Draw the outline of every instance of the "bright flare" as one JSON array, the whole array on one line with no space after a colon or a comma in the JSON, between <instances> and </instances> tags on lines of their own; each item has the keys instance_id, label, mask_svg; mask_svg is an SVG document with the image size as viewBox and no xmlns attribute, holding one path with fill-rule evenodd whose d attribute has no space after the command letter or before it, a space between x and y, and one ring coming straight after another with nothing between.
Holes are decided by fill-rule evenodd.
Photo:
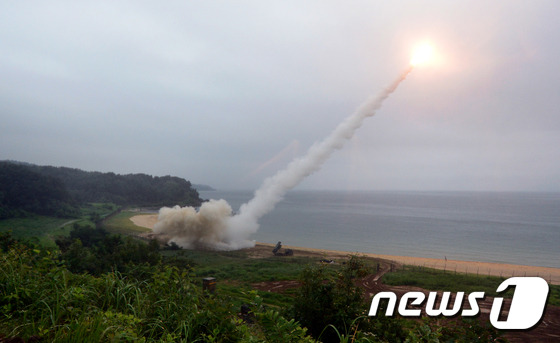
<instances>
[{"instance_id":1,"label":"bright flare","mask_svg":"<svg viewBox=\"0 0 560 343\"><path fill-rule=\"evenodd\" d=\"M432 57L433 53L433 48L431 45L427 44L423 44L419 46L414 50L412 58L410 62L412 66L416 67L420 64L425 64L429 62Z\"/></svg>"}]
</instances>

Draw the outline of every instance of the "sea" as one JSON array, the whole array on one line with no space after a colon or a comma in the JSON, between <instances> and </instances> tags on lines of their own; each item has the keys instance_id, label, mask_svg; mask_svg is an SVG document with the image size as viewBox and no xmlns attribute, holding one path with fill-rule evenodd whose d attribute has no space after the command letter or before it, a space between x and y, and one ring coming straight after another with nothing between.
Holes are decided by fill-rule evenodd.
<instances>
[{"instance_id":1,"label":"sea","mask_svg":"<svg viewBox=\"0 0 560 343\"><path fill-rule=\"evenodd\" d=\"M274 243L281 241L284 245L346 251L353 253L365 253L504 263L560 268L560 193L486 192L323 191L311 191L295 190L287 193L284 199L268 214L261 218L259 231L250 238L260 242ZM252 198L253 191L204 191L199 193L203 199L225 199L236 212L241 205Z\"/></svg>"}]
</instances>

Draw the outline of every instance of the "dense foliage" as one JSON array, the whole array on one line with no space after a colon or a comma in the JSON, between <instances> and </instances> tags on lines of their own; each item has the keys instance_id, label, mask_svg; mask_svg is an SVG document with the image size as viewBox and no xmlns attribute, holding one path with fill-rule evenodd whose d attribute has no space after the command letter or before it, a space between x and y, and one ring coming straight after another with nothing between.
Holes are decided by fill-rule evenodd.
<instances>
[{"instance_id":1,"label":"dense foliage","mask_svg":"<svg viewBox=\"0 0 560 343\"><path fill-rule=\"evenodd\" d=\"M120 235L110 234L102 228L92 228L88 226L82 226L75 224L73 229L70 233L69 237L61 237L55 241L61 252L60 259L64 261L69 271L76 273L81 273L85 272L96 275L112 271L126 272L137 271L142 271L144 268L138 268L144 265L149 265L153 266L159 264L161 257L159 253L159 245L156 240L151 240L148 244L130 237L124 237Z\"/></svg>"},{"instance_id":2,"label":"dense foliage","mask_svg":"<svg viewBox=\"0 0 560 343\"><path fill-rule=\"evenodd\" d=\"M201 202L198 192L193 188L190 182L178 177L167 176L156 177L144 174L133 174L121 175L113 173L90 172L64 167L39 166L35 167L40 173L61 179L74 199L82 203L87 202L109 202L121 205L155 206L176 204L198 206Z\"/></svg>"},{"instance_id":3,"label":"dense foliage","mask_svg":"<svg viewBox=\"0 0 560 343\"><path fill-rule=\"evenodd\" d=\"M138 342L420 342L467 342L478 341L491 342L502 341L495 329L481 326L477 320L465 321L456 320L444 325L437 319L412 321L390 317L367 317L368 303L354 281L368 272L363 261L352 256L345 265L333 268L310 266L301 273L301 286L293 297L284 297L279 307L264 303L264 294L239 285L234 272L229 280L224 276L216 294L211 294L202 290L199 273L189 267L172 265L157 256L156 245L124 239L98 229L76 226L67 239L59 240L60 250L50 251L16 241L8 234L0 234L0 341L97 342L131 341ZM92 261L105 266L104 270L90 269ZM237 256L224 254L226 261ZM195 268L204 267L200 261ZM222 254L213 254L216 260Z\"/></svg>"},{"instance_id":4,"label":"dense foliage","mask_svg":"<svg viewBox=\"0 0 560 343\"><path fill-rule=\"evenodd\" d=\"M29 212L42 215L65 216L77 215L77 210L70 195L62 181L55 177L41 174L31 169L27 166L4 162L0 162L0 219L5 218L21 216Z\"/></svg>"},{"instance_id":5,"label":"dense foliage","mask_svg":"<svg viewBox=\"0 0 560 343\"><path fill-rule=\"evenodd\" d=\"M402 321L396 318L377 317L372 319L367 316L368 305L364 298L362 289L356 285L355 279L366 276L370 272L366 267L363 261L355 256L351 256L345 266L334 275L322 266L321 268L311 267L306 269L301 275L301 286L298 290L293 303L293 317L310 330L310 334L324 342L338 342L345 338L352 337L355 342L402 342L407 338L407 334L403 327Z\"/></svg>"},{"instance_id":6,"label":"dense foliage","mask_svg":"<svg viewBox=\"0 0 560 343\"><path fill-rule=\"evenodd\" d=\"M305 329L293 320L286 319L273 310L263 308L261 299L254 293L249 295L252 299L248 316L241 316L228 297L204 293L199 284L193 280L187 271L163 265L152 266L142 278L115 271L96 276L71 273L59 259L57 253L34 249L18 243L4 235L0 240L4 249L0 256L0 342L5 338L19 337L26 340L39 340L53 342L103 342L118 341L165 342L312 342Z\"/></svg>"},{"instance_id":7,"label":"dense foliage","mask_svg":"<svg viewBox=\"0 0 560 343\"><path fill-rule=\"evenodd\" d=\"M181 178L169 176L157 177L144 174L136 174L120 175L113 173L88 172L77 169L62 167L40 166L9 162L0 162L0 219L23 214L27 212L55 216L73 216L76 212L76 204L108 202L120 205L147 206L165 206L182 205L198 206L202 203L198 193L189 182Z\"/></svg>"}]
</instances>

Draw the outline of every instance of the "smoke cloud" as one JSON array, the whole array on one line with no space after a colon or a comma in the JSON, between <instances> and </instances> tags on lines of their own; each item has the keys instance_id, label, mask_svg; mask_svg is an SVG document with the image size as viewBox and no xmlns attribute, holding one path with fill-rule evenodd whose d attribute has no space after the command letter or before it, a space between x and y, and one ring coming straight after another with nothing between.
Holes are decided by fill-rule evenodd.
<instances>
[{"instance_id":1,"label":"smoke cloud","mask_svg":"<svg viewBox=\"0 0 560 343\"><path fill-rule=\"evenodd\" d=\"M190 249L203 248L207 248L225 250L235 249L236 248L227 243L228 233L227 221L232 215L232 207L223 199L221 200L211 200L202 204L198 211L192 207L184 207L176 206L172 208L164 207L160 209L157 223L155 225L153 231L156 234L166 236L169 242L173 242L182 247Z\"/></svg>"},{"instance_id":2,"label":"smoke cloud","mask_svg":"<svg viewBox=\"0 0 560 343\"><path fill-rule=\"evenodd\" d=\"M253 198L241 206L238 214L232 215L232 210L225 200L212 200L202 205L198 212L192 207L186 207L162 208L159 213L158 221L153 232L169 237L171 241L184 248L207 248L221 250L233 250L255 246L255 242L248 239L260 228L258 222L260 218L272 210L283 198L286 192L298 185L304 178L320 169L324 162L331 156L333 152L343 147L344 143L352 137L357 129L361 127L365 118L373 116L389 95L395 91L398 86L412 70L412 66L404 72L388 87L381 92L378 96L369 98L350 116L341 122L324 140L312 145L305 155L294 160L284 169L265 180L260 188L256 190Z\"/></svg>"}]
</instances>

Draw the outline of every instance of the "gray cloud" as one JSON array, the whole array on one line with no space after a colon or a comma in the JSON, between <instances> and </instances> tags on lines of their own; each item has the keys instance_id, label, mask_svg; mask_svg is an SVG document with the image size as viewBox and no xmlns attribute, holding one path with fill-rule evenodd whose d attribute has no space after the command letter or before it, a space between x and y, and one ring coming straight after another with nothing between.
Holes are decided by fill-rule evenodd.
<instances>
[{"instance_id":1,"label":"gray cloud","mask_svg":"<svg viewBox=\"0 0 560 343\"><path fill-rule=\"evenodd\" d=\"M363 1L347 3L325 1L297 2L167 2L161 5L146 1L46 2L4 2L0 9L0 158L105 171L173 174L221 188L256 188L264 178L290 162L287 156L251 175L255 169L275 156L296 139L302 152L329 132L371 94L377 93L406 67L412 45L429 38L437 48L438 64L416 69L376 116L368 120L344 150L337 151L321 170L302 183L303 188L560 190L560 124L558 119L560 76L554 63L560 59L560 25L555 17L560 5L554 1L516 1L452 3L444 1L390 3Z\"/></svg>"}]
</instances>

